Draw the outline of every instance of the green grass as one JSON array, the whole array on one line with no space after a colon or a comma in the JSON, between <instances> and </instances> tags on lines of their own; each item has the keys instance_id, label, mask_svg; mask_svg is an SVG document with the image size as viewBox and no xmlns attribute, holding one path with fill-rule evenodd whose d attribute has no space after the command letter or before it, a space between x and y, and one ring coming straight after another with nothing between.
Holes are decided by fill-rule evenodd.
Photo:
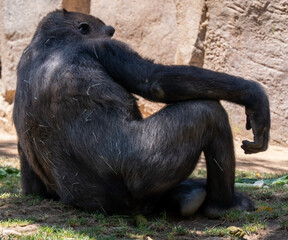
<instances>
[{"instance_id":1,"label":"green grass","mask_svg":"<svg viewBox=\"0 0 288 240\"><path fill-rule=\"evenodd\" d=\"M74 239L85 240L92 239L94 238L91 238L84 233L78 232L76 231L72 228L67 227L65 228L61 228L53 226L52 227L48 226L40 228L38 233L31 236L24 236L18 239L28 240L47 239L55 240L58 239L68 239L66 238Z\"/></svg>"},{"instance_id":2,"label":"green grass","mask_svg":"<svg viewBox=\"0 0 288 240\"><path fill-rule=\"evenodd\" d=\"M10 167L0 167L0 194L9 192L10 193L19 193L20 189L20 172L18 169Z\"/></svg>"},{"instance_id":3,"label":"green grass","mask_svg":"<svg viewBox=\"0 0 288 240\"><path fill-rule=\"evenodd\" d=\"M214 227L210 228L206 228L205 230L205 234L208 238L208 236L215 237L221 237L228 236L229 234L229 229L228 231L226 227Z\"/></svg>"},{"instance_id":4,"label":"green grass","mask_svg":"<svg viewBox=\"0 0 288 240\"><path fill-rule=\"evenodd\" d=\"M30 224L33 223L32 221L28 220L23 220L15 218L16 219L9 219L5 221L0 221L0 226L2 227L6 227L21 226L25 226Z\"/></svg>"},{"instance_id":5,"label":"green grass","mask_svg":"<svg viewBox=\"0 0 288 240\"><path fill-rule=\"evenodd\" d=\"M17 159L6 158L0 157L0 228L8 230L12 230L18 234L13 234L5 235L5 239L99 239L171 239L205 239L209 237L221 237L225 239L237 239L241 238L239 234L252 235L268 229L269 224L274 223L276 230L287 234L288 226L288 189L286 185L274 185L267 188L253 189L245 187L237 188L237 190L244 192L255 202L258 211L252 212L246 212L234 210L228 211L220 220L209 220L204 215L199 214L187 219L181 218L177 218L164 212L160 214L146 218L140 215L134 216L115 215L107 216L101 213L88 213L63 204L58 201L47 200L37 196L21 196L19 164ZM265 177L267 179L280 177L278 175L264 174L250 172L236 171L236 180L247 178L261 178ZM193 173L193 177L206 177L206 170L200 169ZM24 229L32 225L37 230L21 232ZM227 229L231 226L236 226L236 231ZM0 239L3 237L0 230Z\"/></svg>"}]
</instances>

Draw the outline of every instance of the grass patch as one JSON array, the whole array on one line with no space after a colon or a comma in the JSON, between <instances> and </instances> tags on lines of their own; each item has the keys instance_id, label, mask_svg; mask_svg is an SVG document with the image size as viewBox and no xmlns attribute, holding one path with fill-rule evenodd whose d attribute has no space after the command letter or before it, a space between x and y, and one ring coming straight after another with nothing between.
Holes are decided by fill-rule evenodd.
<instances>
[{"instance_id":1,"label":"grass patch","mask_svg":"<svg viewBox=\"0 0 288 240\"><path fill-rule=\"evenodd\" d=\"M20 193L20 177L19 166L12 161L19 161L16 159L5 159L9 164L4 165L4 160L0 156L0 228L7 230L12 230L17 233L8 235L0 232L0 239L80 239L150 239L205 239L209 237L222 237L225 239L239 239L239 233L247 235L256 235L260 232L268 229L269 224L273 223L276 229L282 233L287 233L288 227L288 188L284 185L280 185L270 186L266 189L249 188L243 187L237 188L238 191L244 192L252 198L255 203L258 210L250 213L237 210L228 211L220 220L211 220L200 214L187 219L182 218L178 218L168 215L164 212L155 216L144 217L117 215L107 216L101 213L88 213L63 204L58 201L47 200L37 196L22 196ZM267 179L280 177L278 175L262 174L251 172L236 171L236 179L257 179L265 177ZM198 177L205 178L207 173L205 169L199 169L194 172L192 177ZM37 225L37 231L20 231L32 225ZM235 226L237 231L232 231L227 228Z\"/></svg>"},{"instance_id":2,"label":"grass patch","mask_svg":"<svg viewBox=\"0 0 288 240\"><path fill-rule=\"evenodd\" d=\"M4 221L0 221L0 226L2 227L6 227L21 226L26 226L34 222L31 222L33 221L27 220L15 219L11 219L9 218L8 220Z\"/></svg>"},{"instance_id":3,"label":"grass patch","mask_svg":"<svg viewBox=\"0 0 288 240\"><path fill-rule=\"evenodd\" d=\"M19 169L14 168L10 167L0 167L0 194L5 193L19 193L20 189L20 173Z\"/></svg>"},{"instance_id":4,"label":"grass patch","mask_svg":"<svg viewBox=\"0 0 288 240\"><path fill-rule=\"evenodd\" d=\"M208 236L217 237L224 237L229 235L230 234L229 229L228 231L226 227L214 227L210 228L206 228L205 230L205 234L208 238Z\"/></svg>"},{"instance_id":5,"label":"grass patch","mask_svg":"<svg viewBox=\"0 0 288 240\"><path fill-rule=\"evenodd\" d=\"M267 227L265 222L260 223L259 221L258 223L256 222L254 223L253 221L252 223L248 223L243 225L243 230L245 230L250 236L250 234L259 232L259 230L263 229L267 229L265 228Z\"/></svg>"},{"instance_id":6,"label":"grass patch","mask_svg":"<svg viewBox=\"0 0 288 240\"><path fill-rule=\"evenodd\" d=\"M48 239L55 240L69 239L73 239L86 240L94 239L96 238L91 238L85 234L83 234L74 230L73 228L61 228L53 226L46 226L41 228L40 228L38 233L33 235L34 236L25 236L21 237L21 239L26 240Z\"/></svg>"}]
</instances>

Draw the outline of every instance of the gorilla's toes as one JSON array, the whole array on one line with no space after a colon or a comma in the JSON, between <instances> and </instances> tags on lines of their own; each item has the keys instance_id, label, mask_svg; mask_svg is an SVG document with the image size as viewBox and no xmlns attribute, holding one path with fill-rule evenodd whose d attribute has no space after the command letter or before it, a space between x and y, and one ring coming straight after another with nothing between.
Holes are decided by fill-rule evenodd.
<instances>
[{"instance_id":1,"label":"gorilla's toes","mask_svg":"<svg viewBox=\"0 0 288 240\"><path fill-rule=\"evenodd\" d=\"M191 192L184 195L182 197L180 204L180 212L181 216L186 217L188 217L194 214L200 207L204 201L206 196L206 190L203 188L195 188L197 189L193 189Z\"/></svg>"}]
</instances>

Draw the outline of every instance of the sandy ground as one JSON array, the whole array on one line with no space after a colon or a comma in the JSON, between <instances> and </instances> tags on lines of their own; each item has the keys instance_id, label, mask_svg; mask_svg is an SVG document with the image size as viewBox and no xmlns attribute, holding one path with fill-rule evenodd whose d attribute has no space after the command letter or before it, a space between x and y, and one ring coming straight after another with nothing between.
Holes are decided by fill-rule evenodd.
<instances>
[{"instance_id":1,"label":"sandy ground","mask_svg":"<svg viewBox=\"0 0 288 240\"><path fill-rule=\"evenodd\" d=\"M241 146L241 142L239 138L235 142L235 150L236 156L237 170L249 171L253 171L261 173L288 173L288 147L273 145L270 144L269 148L266 152L249 155L245 155L243 151L240 146ZM11 135L4 133L0 133L0 156L2 155L10 157L18 157L17 146L17 139L15 135ZM199 168L205 168L205 160L202 156L198 166Z\"/></svg>"},{"instance_id":2,"label":"sandy ground","mask_svg":"<svg viewBox=\"0 0 288 240\"><path fill-rule=\"evenodd\" d=\"M288 173L288 148L283 146L270 145L267 151L255 154L244 154L244 152L241 148L241 141L235 141L234 144L235 144L236 164L236 169L246 171L252 171L260 173ZM202 156L198 166L199 167L205 167L205 160Z\"/></svg>"},{"instance_id":3,"label":"sandy ground","mask_svg":"<svg viewBox=\"0 0 288 240\"><path fill-rule=\"evenodd\" d=\"M15 135L11 135L4 132L0 131L0 157L1 155L3 156L14 157L18 157L17 142L17 138Z\"/></svg>"}]
</instances>

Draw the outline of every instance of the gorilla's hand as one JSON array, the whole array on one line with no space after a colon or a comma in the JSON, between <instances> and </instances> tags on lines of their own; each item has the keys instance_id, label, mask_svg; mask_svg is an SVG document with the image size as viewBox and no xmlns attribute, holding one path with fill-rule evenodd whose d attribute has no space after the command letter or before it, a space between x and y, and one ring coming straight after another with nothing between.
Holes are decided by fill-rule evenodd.
<instances>
[{"instance_id":1,"label":"gorilla's hand","mask_svg":"<svg viewBox=\"0 0 288 240\"><path fill-rule=\"evenodd\" d=\"M254 136L254 143L247 140L243 140L241 148L245 151L246 154L250 154L260 152L267 150L268 146L269 137L270 123L270 116L269 101L267 96L263 90L259 86L259 89L254 89L253 97L251 97L256 99L255 100L250 107L246 107L245 111L247 116L246 127L247 130L252 129Z\"/></svg>"}]
</instances>

